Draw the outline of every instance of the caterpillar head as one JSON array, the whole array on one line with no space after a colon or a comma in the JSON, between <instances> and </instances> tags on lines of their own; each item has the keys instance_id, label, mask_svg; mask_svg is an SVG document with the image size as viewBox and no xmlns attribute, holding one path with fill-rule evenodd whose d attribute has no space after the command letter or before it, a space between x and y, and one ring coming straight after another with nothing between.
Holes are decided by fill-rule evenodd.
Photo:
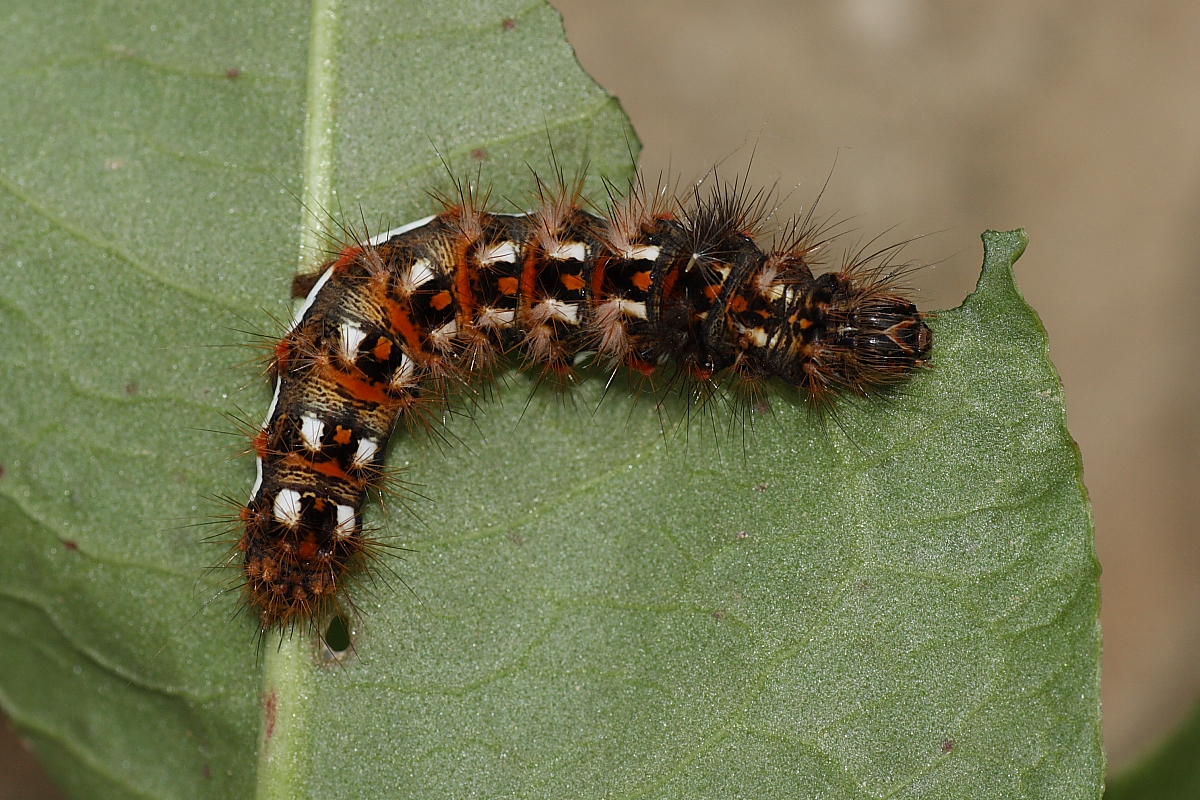
<instances>
[{"instance_id":1,"label":"caterpillar head","mask_svg":"<svg viewBox=\"0 0 1200 800\"><path fill-rule=\"evenodd\" d=\"M927 363L932 344L932 333L914 304L889 286L864 286L851 275L844 273L823 273L810 286L788 298L785 318L789 334L781 339L787 343L776 371L783 380L806 390L812 400L819 403L828 399L836 391L847 391L865 396L902 381Z\"/></svg>"}]
</instances>

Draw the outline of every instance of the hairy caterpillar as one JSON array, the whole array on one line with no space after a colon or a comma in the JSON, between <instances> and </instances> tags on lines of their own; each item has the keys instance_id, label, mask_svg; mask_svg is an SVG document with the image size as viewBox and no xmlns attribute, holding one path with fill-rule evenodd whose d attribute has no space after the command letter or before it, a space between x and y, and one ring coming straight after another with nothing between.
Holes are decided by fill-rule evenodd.
<instances>
[{"instance_id":1,"label":"hairy caterpillar","mask_svg":"<svg viewBox=\"0 0 1200 800\"><path fill-rule=\"evenodd\" d=\"M753 240L768 211L764 193L749 193L741 183L694 190L686 203L640 186L604 216L584 209L578 188L560 181L553 187L540 182L538 210L524 214L490 213L486 200L462 188L440 213L345 247L312 275L298 278L293 292L306 298L271 356L275 390L265 422L252 440L258 472L249 501L239 514L243 532L238 542L247 596L264 629L315 619L331 608L345 580L373 544L360 522L364 497L382 478L385 446L398 421L430 402L442 402L452 388L489 374L502 355L517 352L527 365L556 377L569 376L581 359L651 377L667 369L707 390L726 380L749 386L773 378L796 387L817 406L842 393L869 395L905 379L928 361L932 333L897 284L905 269L890 262L891 248L848 256L837 270L814 276L817 254L829 245L828 227L815 223L811 213L795 222L780 245L766 253Z\"/></svg>"}]
</instances>

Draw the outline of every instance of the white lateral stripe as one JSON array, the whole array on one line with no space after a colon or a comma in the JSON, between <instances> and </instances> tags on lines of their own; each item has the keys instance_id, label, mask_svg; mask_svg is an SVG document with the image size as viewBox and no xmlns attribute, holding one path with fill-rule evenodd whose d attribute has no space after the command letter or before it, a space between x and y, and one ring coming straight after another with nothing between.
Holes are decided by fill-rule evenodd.
<instances>
[{"instance_id":1,"label":"white lateral stripe","mask_svg":"<svg viewBox=\"0 0 1200 800\"><path fill-rule=\"evenodd\" d=\"M289 332L295 329L311 306L312 306L321 290L331 277L333 272L333 267L331 266L324 272L313 286L293 318Z\"/></svg>"},{"instance_id":2,"label":"white lateral stripe","mask_svg":"<svg viewBox=\"0 0 1200 800\"><path fill-rule=\"evenodd\" d=\"M637 245L625 250L620 254L626 259L631 260L644 260L655 261L661 256L661 247L652 245Z\"/></svg>"},{"instance_id":3,"label":"white lateral stripe","mask_svg":"<svg viewBox=\"0 0 1200 800\"><path fill-rule=\"evenodd\" d=\"M321 420L311 416L303 415L301 418L301 436L306 446L313 450L319 450L321 446L321 439L323 438L325 427L325 423Z\"/></svg>"},{"instance_id":4,"label":"white lateral stripe","mask_svg":"<svg viewBox=\"0 0 1200 800\"><path fill-rule=\"evenodd\" d=\"M289 526L294 526L299 523L301 514L301 498L298 491L291 489L282 489L276 496L273 504L274 516L276 520Z\"/></svg>"},{"instance_id":5,"label":"white lateral stripe","mask_svg":"<svg viewBox=\"0 0 1200 800\"><path fill-rule=\"evenodd\" d=\"M511 241L505 241L488 248L478 255L478 259L481 265L485 266L497 262L515 262L517 255L515 244Z\"/></svg>"},{"instance_id":6,"label":"white lateral stripe","mask_svg":"<svg viewBox=\"0 0 1200 800\"><path fill-rule=\"evenodd\" d=\"M352 507L338 504L336 507L336 524L334 530L334 535L340 537L345 537L353 534L356 523L355 513Z\"/></svg>"},{"instance_id":7,"label":"white lateral stripe","mask_svg":"<svg viewBox=\"0 0 1200 800\"><path fill-rule=\"evenodd\" d=\"M433 331L431 335L433 337L452 337L458 332L456 319L451 321Z\"/></svg>"},{"instance_id":8,"label":"white lateral stripe","mask_svg":"<svg viewBox=\"0 0 1200 800\"><path fill-rule=\"evenodd\" d=\"M261 488L263 480L263 463L261 458L256 458L256 478L252 487L250 495L250 501L252 503Z\"/></svg>"},{"instance_id":9,"label":"white lateral stripe","mask_svg":"<svg viewBox=\"0 0 1200 800\"><path fill-rule=\"evenodd\" d=\"M432 280L436 277L435 273L432 271L430 261L424 257L415 261L409 269L406 283L410 289L415 289Z\"/></svg>"},{"instance_id":10,"label":"white lateral stripe","mask_svg":"<svg viewBox=\"0 0 1200 800\"><path fill-rule=\"evenodd\" d=\"M378 450L378 444L375 440L367 438L363 438L359 440L356 451L352 459L353 464L358 467L362 467L368 465L373 459Z\"/></svg>"},{"instance_id":11,"label":"white lateral stripe","mask_svg":"<svg viewBox=\"0 0 1200 800\"><path fill-rule=\"evenodd\" d=\"M428 224L436 218L436 215L431 215L424 218L403 225L372 237L367 240L368 245L375 246L385 242L397 236Z\"/></svg>"},{"instance_id":12,"label":"white lateral stripe","mask_svg":"<svg viewBox=\"0 0 1200 800\"><path fill-rule=\"evenodd\" d=\"M343 323L340 327L340 345L341 353L347 361L353 361L357 354L358 349L362 342L366 338L366 334L359 326L352 323Z\"/></svg>"},{"instance_id":13,"label":"white lateral stripe","mask_svg":"<svg viewBox=\"0 0 1200 800\"><path fill-rule=\"evenodd\" d=\"M579 242L569 242L565 243L559 243L556 248L547 254L549 258L557 260L569 260L584 261L586 258L586 248L584 244Z\"/></svg>"},{"instance_id":14,"label":"white lateral stripe","mask_svg":"<svg viewBox=\"0 0 1200 800\"><path fill-rule=\"evenodd\" d=\"M276 378L273 396L265 418L262 427L265 431L277 408L279 400L281 388L281 380ZM256 458L256 479L252 487L249 500L253 501L260 489L263 481L263 464L261 458Z\"/></svg>"}]
</instances>

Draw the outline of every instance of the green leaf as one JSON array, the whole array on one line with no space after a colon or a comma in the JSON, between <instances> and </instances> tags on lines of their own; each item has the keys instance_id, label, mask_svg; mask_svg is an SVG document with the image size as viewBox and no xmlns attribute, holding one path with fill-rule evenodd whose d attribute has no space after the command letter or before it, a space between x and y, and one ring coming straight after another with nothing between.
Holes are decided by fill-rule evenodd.
<instances>
[{"instance_id":1,"label":"green leaf","mask_svg":"<svg viewBox=\"0 0 1200 800\"><path fill-rule=\"evenodd\" d=\"M621 180L635 140L616 104L580 72L547 5L466 2L432 4L82 4L49 27L40 8L10 10L3 29L4 107L17 110L0 141L0 326L6 380L0 390L0 515L8 555L0 565L0 701L68 791L80 797L1098 797L1100 790L1097 588L1090 519L1043 330L1010 281L1022 234L991 234L981 287L962 308L935 317L935 368L886 401L850 404L824 419L777 395L773 414L746 427L714 404L682 430L683 400L632 398L592 378L571 394L533 393L531 379L509 375L469 419L451 419L446 436L397 436L388 457L427 498L412 501L417 517L373 506L370 520L412 553L390 565L403 580L359 587L354 651L331 661L304 635L256 651L255 627L226 593L231 571L205 572L224 552L190 525L220 511L205 496L244 497L254 476L252 462L228 458L243 442L212 434L230 414L258 422L270 398L239 333L287 316L290 274L309 264L324 209L377 230L432 211L425 189L449 187L437 151L460 176L478 165L497 196L525 202L532 168L547 172L550 140L561 164Z\"/></svg>"},{"instance_id":2,"label":"green leaf","mask_svg":"<svg viewBox=\"0 0 1200 800\"><path fill-rule=\"evenodd\" d=\"M1173 800L1200 797L1200 704L1198 704L1184 724L1143 761L1119 775L1109 783L1104 795L1105 800Z\"/></svg>"}]
</instances>

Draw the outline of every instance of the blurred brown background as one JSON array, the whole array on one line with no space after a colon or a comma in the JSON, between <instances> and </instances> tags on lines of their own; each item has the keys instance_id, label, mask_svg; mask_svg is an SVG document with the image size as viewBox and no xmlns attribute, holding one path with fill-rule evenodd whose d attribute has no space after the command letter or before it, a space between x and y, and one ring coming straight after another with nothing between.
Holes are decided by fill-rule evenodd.
<instances>
[{"instance_id":1,"label":"blurred brown background","mask_svg":"<svg viewBox=\"0 0 1200 800\"><path fill-rule=\"evenodd\" d=\"M739 167L754 150L754 177L792 192L782 211L799 211L838 161L822 206L854 217L853 225L869 235L895 225L894 239L934 232L909 248L909 256L939 265L916 276L925 308L953 307L973 287L981 257L978 234L986 228L1027 227L1032 244L1017 268L1022 290L1044 319L1068 395L1070 428L1081 446L1095 514L1103 583L1105 733L1112 767L1120 769L1179 721L1200 693L1200 542L1197 538L1200 385L1191 317L1200 305L1200 4L1014 0L1008 3L893 0L702 2L698 0L556 0L584 67L621 100L644 142L643 165L652 175L668 167L690 179L726 155ZM0 798L51 798L9 732L13 745L0 751Z\"/></svg>"},{"instance_id":2,"label":"blurred brown background","mask_svg":"<svg viewBox=\"0 0 1200 800\"><path fill-rule=\"evenodd\" d=\"M924 308L956 306L978 277L983 229L1027 227L1032 243L1017 267L1021 289L1043 318L1066 389L1070 427L1084 454L1085 478L1093 500L1103 588L1105 734L1112 767L1119 770L1181 719L1200 693L1200 545L1196 521L1200 508L1200 389L1192 315L1200 312L1200 4L1016 0L1006 3L894 0L704 2L696 0L555 0L584 67L621 100L645 144L642 165L653 174L669 165L690 178L736 149L753 150L756 179L796 189L784 208L796 210L814 196L836 158L837 164L822 206L853 216L853 226L869 235L895 225L893 239L934 233L911 246L909 256L939 265L916 275Z\"/></svg>"}]
</instances>

